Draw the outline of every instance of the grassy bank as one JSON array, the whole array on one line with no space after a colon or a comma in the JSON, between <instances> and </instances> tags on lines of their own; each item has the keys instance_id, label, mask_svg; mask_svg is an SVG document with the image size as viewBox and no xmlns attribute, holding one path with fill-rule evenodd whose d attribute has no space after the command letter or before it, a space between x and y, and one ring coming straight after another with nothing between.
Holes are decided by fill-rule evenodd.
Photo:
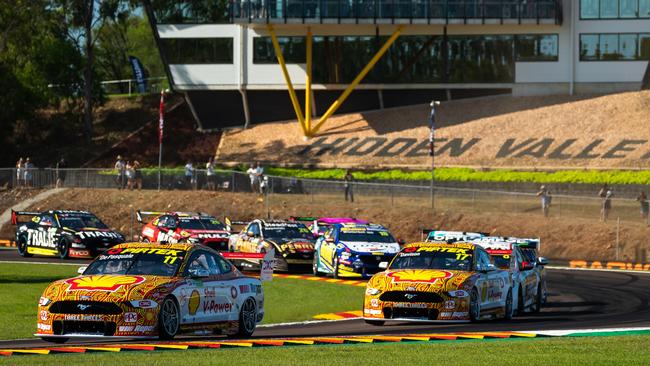
<instances>
[{"instance_id":1,"label":"grassy bank","mask_svg":"<svg viewBox=\"0 0 650 366\"><path fill-rule=\"evenodd\" d=\"M14 356L0 359L0 364L49 365L53 363L105 365L142 363L144 356L148 365L184 365L193 364L232 365L234 359L240 365L321 365L328 362L334 362L338 365L440 365L444 364L459 365L561 365L647 365L650 361L650 336L614 336L606 337L548 338L526 340L454 341L441 341L422 343L376 344L324 346L301 346L179 351L96 353L74 355L26 356Z\"/></svg>"},{"instance_id":2,"label":"grassy bank","mask_svg":"<svg viewBox=\"0 0 650 366\"><path fill-rule=\"evenodd\" d=\"M78 267L65 265L25 264L9 264L3 263L0 267L0 323L3 327L0 331L0 339L30 338L36 332L37 304L42 292L49 283L62 278L74 277ZM265 317L264 324L310 320L317 314L360 309L364 288L352 286L310 281L276 278L271 282L264 283L265 299ZM322 301L324 294L327 294L328 301Z\"/></svg>"}]
</instances>

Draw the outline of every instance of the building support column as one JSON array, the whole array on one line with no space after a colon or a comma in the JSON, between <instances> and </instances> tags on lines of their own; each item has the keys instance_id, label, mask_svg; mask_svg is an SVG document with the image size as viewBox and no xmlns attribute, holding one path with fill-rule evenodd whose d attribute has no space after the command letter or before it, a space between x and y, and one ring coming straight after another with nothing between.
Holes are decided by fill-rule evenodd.
<instances>
[{"instance_id":1,"label":"building support column","mask_svg":"<svg viewBox=\"0 0 650 366\"><path fill-rule=\"evenodd\" d=\"M308 137L309 132L306 128L301 106L300 105L291 81L290 76L287 70L285 61L278 41L273 27L270 23L267 27L272 39L272 41L277 59L281 67L284 78L287 85L288 90L293 107L302 130L304 135Z\"/></svg>"},{"instance_id":2,"label":"building support column","mask_svg":"<svg viewBox=\"0 0 650 366\"><path fill-rule=\"evenodd\" d=\"M309 137L315 135L327 120L342 104L347 98L356 88L363 79L396 40L403 30L403 26L399 26L397 29L363 69L341 95L330 107L320 119L318 123L309 132Z\"/></svg>"},{"instance_id":3,"label":"building support column","mask_svg":"<svg viewBox=\"0 0 650 366\"><path fill-rule=\"evenodd\" d=\"M242 104L244 113L245 121L244 129L248 129L250 122L250 112L247 95L246 90L242 89L239 89L242 99Z\"/></svg>"},{"instance_id":4,"label":"building support column","mask_svg":"<svg viewBox=\"0 0 650 366\"><path fill-rule=\"evenodd\" d=\"M306 79L305 86L306 84L305 93L305 113L304 115L305 119L304 126L308 136L311 129L311 120L312 112L311 114L312 84L312 46L313 42L311 29L312 28L308 27L306 43Z\"/></svg>"}]
</instances>

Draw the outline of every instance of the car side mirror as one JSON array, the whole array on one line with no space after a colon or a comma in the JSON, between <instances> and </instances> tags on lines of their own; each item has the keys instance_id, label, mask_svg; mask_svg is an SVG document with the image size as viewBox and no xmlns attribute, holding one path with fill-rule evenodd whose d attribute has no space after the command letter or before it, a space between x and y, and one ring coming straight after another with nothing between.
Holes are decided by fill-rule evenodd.
<instances>
[{"instance_id":1,"label":"car side mirror","mask_svg":"<svg viewBox=\"0 0 650 366\"><path fill-rule=\"evenodd\" d=\"M521 264L521 269L522 271L526 271L534 269L534 264L530 262L524 261Z\"/></svg>"},{"instance_id":2,"label":"car side mirror","mask_svg":"<svg viewBox=\"0 0 650 366\"><path fill-rule=\"evenodd\" d=\"M251 237L255 237L255 233L251 231L247 231L246 234L247 236Z\"/></svg>"},{"instance_id":3,"label":"car side mirror","mask_svg":"<svg viewBox=\"0 0 650 366\"><path fill-rule=\"evenodd\" d=\"M387 269L388 265L388 262L384 261L378 264L378 268L383 270Z\"/></svg>"},{"instance_id":4,"label":"car side mirror","mask_svg":"<svg viewBox=\"0 0 650 366\"><path fill-rule=\"evenodd\" d=\"M478 265L477 263L477 271L483 273L487 273L491 271L493 271L497 269L495 265L491 263L490 263L483 265L479 263Z\"/></svg>"},{"instance_id":5,"label":"car side mirror","mask_svg":"<svg viewBox=\"0 0 650 366\"><path fill-rule=\"evenodd\" d=\"M543 257L539 257L537 260L537 264L541 266L544 266L549 264L549 262L547 258Z\"/></svg>"},{"instance_id":6,"label":"car side mirror","mask_svg":"<svg viewBox=\"0 0 650 366\"><path fill-rule=\"evenodd\" d=\"M203 268L190 268L188 271L189 275L194 278L196 278L209 277L210 275L209 271Z\"/></svg>"},{"instance_id":7,"label":"car side mirror","mask_svg":"<svg viewBox=\"0 0 650 366\"><path fill-rule=\"evenodd\" d=\"M83 274L87 268L87 266L82 266L78 268L77 271L78 274Z\"/></svg>"}]
</instances>

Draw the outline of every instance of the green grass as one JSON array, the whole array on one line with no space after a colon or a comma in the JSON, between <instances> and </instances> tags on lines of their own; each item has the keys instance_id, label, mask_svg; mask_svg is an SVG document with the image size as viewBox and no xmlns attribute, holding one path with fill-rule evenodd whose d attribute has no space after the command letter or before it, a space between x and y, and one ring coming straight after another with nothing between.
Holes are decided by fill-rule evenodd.
<instances>
[{"instance_id":1,"label":"green grass","mask_svg":"<svg viewBox=\"0 0 650 366\"><path fill-rule=\"evenodd\" d=\"M518 182L551 183L618 184L650 184L650 170L633 171L617 170L578 170L544 171L533 172L502 169L480 170L465 168L436 168L435 173L435 181L490 182ZM352 174L357 181L429 181L431 177L431 171L406 171L394 169L378 171L353 171ZM345 174L345 169L321 169L317 170L289 168L267 167L265 170L267 174L275 176L304 178L311 179L342 180ZM184 167L168 167L162 169L163 174L173 174L180 175L184 174ZM158 173L157 168L144 168L140 171L145 175L154 175ZM116 170L103 170L101 174L116 175ZM227 170L217 170L217 172L230 172ZM238 170L242 171L244 167L239 167Z\"/></svg>"},{"instance_id":2,"label":"green grass","mask_svg":"<svg viewBox=\"0 0 650 366\"><path fill-rule=\"evenodd\" d=\"M274 347L262 348L144 352L110 353L94 353L82 355L15 356L0 359L0 364L46 365L55 364L90 364L94 365L141 364L145 361L147 365L190 365L199 364L222 365L288 365L392 365L497 365L501 366L542 365L646 365L650 363L650 336L633 336L561 338L547 338L526 340L454 341L441 341L422 343L376 344L355 345Z\"/></svg>"},{"instance_id":3,"label":"green grass","mask_svg":"<svg viewBox=\"0 0 650 366\"><path fill-rule=\"evenodd\" d=\"M76 276L77 267L39 264L4 264L0 264L0 339L30 338L36 332L37 304L41 293L49 283L58 279ZM360 310L364 288L353 286L301 280L274 278L272 282L264 282L265 300L265 315L264 324L311 320L315 314L356 310Z\"/></svg>"}]
</instances>

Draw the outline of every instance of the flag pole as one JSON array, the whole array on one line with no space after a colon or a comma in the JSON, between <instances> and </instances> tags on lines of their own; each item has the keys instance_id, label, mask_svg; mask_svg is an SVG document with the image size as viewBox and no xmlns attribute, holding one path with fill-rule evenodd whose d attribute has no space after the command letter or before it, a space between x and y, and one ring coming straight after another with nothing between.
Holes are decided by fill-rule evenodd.
<instances>
[{"instance_id":1,"label":"flag pole","mask_svg":"<svg viewBox=\"0 0 650 366\"><path fill-rule=\"evenodd\" d=\"M162 89L161 92L159 111L159 148L158 171L158 191L162 190L161 189L161 174L162 154L163 142L164 120L164 108L165 96L168 90Z\"/></svg>"}]
</instances>

